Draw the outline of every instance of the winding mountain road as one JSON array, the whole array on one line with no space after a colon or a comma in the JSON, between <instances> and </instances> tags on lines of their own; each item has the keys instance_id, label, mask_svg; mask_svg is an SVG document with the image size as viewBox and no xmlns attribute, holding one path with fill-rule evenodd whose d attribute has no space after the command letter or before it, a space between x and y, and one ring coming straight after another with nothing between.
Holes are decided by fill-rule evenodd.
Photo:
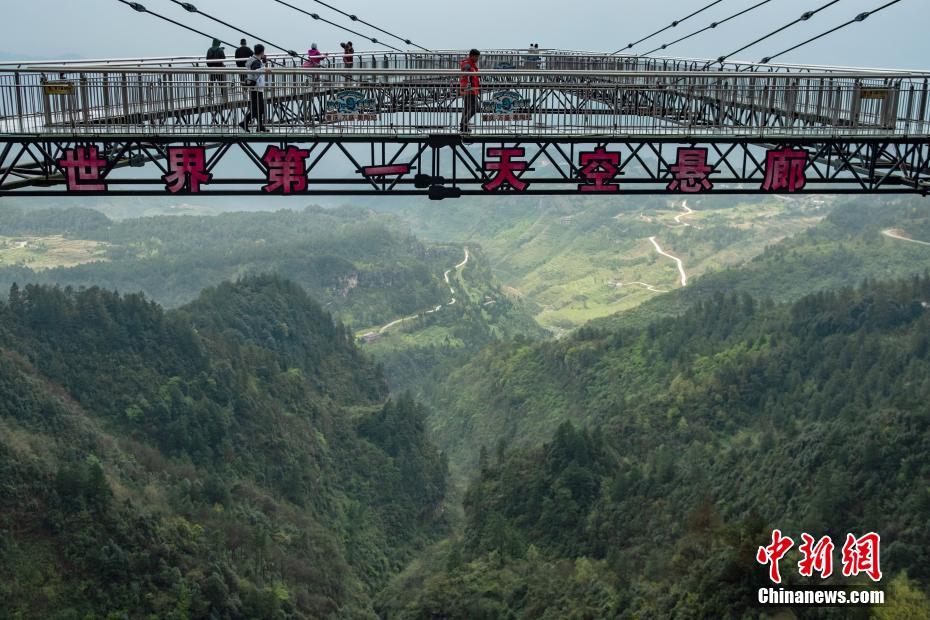
<instances>
[{"instance_id":1,"label":"winding mountain road","mask_svg":"<svg viewBox=\"0 0 930 620\"><path fill-rule=\"evenodd\" d=\"M674 219L677 224L685 227L690 226L690 224L682 222L680 218L690 215L695 211L688 207L687 200L683 200L682 207L686 212L674 217Z\"/></svg>"},{"instance_id":2,"label":"winding mountain road","mask_svg":"<svg viewBox=\"0 0 930 620\"><path fill-rule=\"evenodd\" d=\"M666 293L670 291L666 290L657 288L653 285L643 282L637 281L635 282L627 282L629 283L618 282L614 285L618 288L621 288L625 286L638 285L646 288L648 291L658 293Z\"/></svg>"},{"instance_id":3,"label":"winding mountain road","mask_svg":"<svg viewBox=\"0 0 930 620\"><path fill-rule=\"evenodd\" d=\"M890 238L922 245L926 246L930 246L930 242L922 241L909 238L904 236L899 233L904 232L897 229L887 229L882 231L883 235Z\"/></svg>"},{"instance_id":4,"label":"winding mountain road","mask_svg":"<svg viewBox=\"0 0 930 620\"><path fill-rule=\"evenodd\" d=\"M455 291L450 282L449 275L452 271L456 271L467 264L470 257L467 246L464 249L464 259L452 268L444 272L444 279L449 288L452 299L447 305L454 305L456 302L455 295ZM429 312L434 312L441 308L441 306L440 306Z\"/></svg>"},{"instance_id":5,"label":"winding mountain road","mask_svg":"<svg viewBox=\"0 0 930 620\"><path fill-rule=\"evenodd\" d=\"M458 264L444 272L444 282L448 285L451 296L451 300L444 305L451 306L456 304L455 291L450 282L450 273L458 270L466 266L470 258L470 254L466 246L464 249L464 259ZM377 334L382 334L390 328L409 320L417 319L422 314L432 314L439 311L443 308L443 303L430 310L397 319L381 327L377 330ZM366 336L375 332L369 332Z\"/></svg>"},{"instance_id":6,"label":"winding mountain road","mask_svg":"<svg viewBox=\"0 0 930 620\"><path fill-rule=\"evenodd\" d=\"M680 275L681 286L687 286L688 279L681 259L664 251L656 240L656 236L651 236L649 240L655 248L656 252L675 261Z\"/></svg>"}]
</instances>

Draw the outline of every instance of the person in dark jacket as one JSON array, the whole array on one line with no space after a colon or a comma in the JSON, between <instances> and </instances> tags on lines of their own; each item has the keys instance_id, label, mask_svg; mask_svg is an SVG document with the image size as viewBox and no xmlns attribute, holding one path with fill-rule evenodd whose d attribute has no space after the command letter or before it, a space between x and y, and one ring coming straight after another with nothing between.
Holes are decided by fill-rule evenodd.
<instances>
[{"instance_id":1,"label":"person in dark jacket","mask_svg":"<svg viewBox=\"0 0 930 620\"><path fill-rule=\"evenodd\" d=\"M236 66L240 68L245 68L248 57L249 59L253 54L252 49L247 45L247 41L244 38L240 40L240 47L236 49L235 54L236 62Z\"/></svg>"},{"instance_id":2,"label":"person in dark jacket","mask_svg":"<svg viewBox=\"0 0 930 620\"><path fill-rule=\"evenodd\" d=\"M213 45L207 50L206 57L208 62L206 63L208 67L219 68L224 67L224 62L221 61L226 58L225 53L225 48L221 46L220 40L214 38ZM222 74L210 74L210 81L215 82L222 81L223 77Z\"/></svg>"},{"instance_id":3,"label":"person in dark jacket","mask_svg":"<svg viewBox=\"0 0 930 620\"><path fill-rule=\"evenodd\" d=\"M245 64L252 56L252 48L248 46L244 39L239 39L239 47L236 48L236 66L241 69L245 69ZM245 75L239 75L239 82L245 83Z\"/></svg>"},{"instance_id":4,"label":"person in dark jacket","mask_svg":"<svg viewBox=\"0 0 930 620\"><path fill-rule=\"evenodd\" d=\"M239 68L245 68L248 60L253 54L252 49L248 46L245 38L240 40L240 46L235 50L236 66ZM245 83L246 77L244 74L239 76L240 83Z\"/></svg>"}]
</instances>

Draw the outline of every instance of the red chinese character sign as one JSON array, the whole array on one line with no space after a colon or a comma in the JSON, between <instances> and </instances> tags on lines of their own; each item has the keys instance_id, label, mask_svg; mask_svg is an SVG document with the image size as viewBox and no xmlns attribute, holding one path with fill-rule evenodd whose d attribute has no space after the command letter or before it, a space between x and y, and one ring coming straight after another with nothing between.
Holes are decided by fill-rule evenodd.
<instances>
[{"instance_id":1,"label":"red chinese character sign","mask_svg":"<svg viewBox=\"0 0 930 620\"><path fill-rule=\"evenodd\" d=\"M677 159L675 164L671 165L669 169L675 179L667 185L667 190L672 192L695 193L712 190L713 186L709 178L714 169L707 164L708 154L708 148L679 148L677 152Z\"/></svg>"},{"instance_id":2,"label":"red chinese character sign","mask_svg":"<svg viewBox=\"0 0 930 620\"><path fill-rule=\"evenodd\" d=\"M514 158L521 158L525 156L525 148L519 147L512 148L487 148L487 157L500 159L497 161L488 161L483 165L486 171L496 172L492 179L481 186L486 191L493 191L501 189L505 184L517 191L523 191L528 187L528 183L521 180L515 173L527 170L528 163L524 161L514 161Z\"/></svg>"},{"instance_id":3,"label":"red chinese character sign","mask_svg":"<svg viewBox=\"0 0 930 620\"><path fill-rule=\"evenodd\" d=\"M367 177L382 177L396 175L402 175L410 173L411 169L411 164L389 164L387 165L378 165L363 167L362 170L363 175Z\"/></svg>"},{"instance_id":4,"label":"red chinese character sign","mask_svg":"<svg viewBox=\"0 0 930 620\"><path fill-rule=\"evenodd\" d=\"M286 194L305 191L307 187L307 179L306 160L309 155L309 151L299 149L293 146L288 146L283 150L275 146L269 146L262 158L268 168L267 175L268 183L262 188L267 193L279 192Z\"/></svg>"},{"instance_id":5,"label":"red chinese character sign","mask_svg":"<svg viewBox=\"0 0 930 620\"><path fill-rule=\"evenodd\" d=\"M619 184L608 182L623 174L620 170L620 153L615 151L608 151L603 147L597 147L593 152L581 152L580 158L579 176L587 182L577 186L580 192L619 192Z\"/></svg>"},{"instance_id":6,"label":"red chinese character sign","mask_svg":"<svg viewBox=\"0 0 930 620\"><path fill-rule=\"evenodd\" d=\"M775 583L781 583L781 577L778 563L793 546L795 542L789 537L783 537L780 530L775 529L772 534L772 541L770 545L758 548L756 558L758 563L765 565L769 564L769 578Z\"/></svg>"},{"instance_id":7,"label":"red chinese character sign","mask_svg":"<svg viewBox=\"0 0 930 620\"><path fill-rule=\"evenodd\" d=\"M782 149L772 149L767 151L765 166L765 179L762 185L763 190L773 192L785 192L790 193L802 190L806 184L806 170L809 160L809 154L806 150L787 147Z\"/></svg>"},{"instance_id":8,"label":"red chinese character sign","mask_svg":"<svg viewBox=\"0 0 930 620\"><path fill-rule=\"evenodd\" d=\"M100 157L96 146L90 146L64 150L64 158L57 160L58 166L62 168L65 174L67 191L72 192L99 191L106 191L106 184L102 178L107 166L107 161Z\"/></svg>"},{"instance_id":9,"label":"red chinese character sign","mask_svg":"<svg viewBox=\"0 0 930 620\"><path fill-rule=\"evenodd\" d=\"M852 533L847 534L842 550L842 576L853 577L863 573L876 582L882 579L880 564L880 537L877 533L871 532L858 538ZM807 533L801 533L802 542L798 549L801 555L798 565L798 573L804 577L812 577L816 571L822 579L828 579L833 573L833 553L835 546L830 536L823 536L819 540ZM770 545L758 548L756 558L758 563L769 566L769 579L776 584L781 583L781 576L778 563L793 546L795 541L784 535L776 528L772 533L772 541Z\"/></svg>"},{"instance_id":10,"label":"red chinese character sign","mask_svg":"<svg viewBox=\"0 0 930 620\"><path fill-rule=\"evenodd\" d=\"M806 533L802 533L802 543L799 547L802 557L798 564L799 568L799 574L810 578L816 570L820 574L821 578L826 579L833 573L833 561L832 556L834 545L829 536L824 536L815 544L814 537Z\"/></svg>"},{"instance_id":11,"label":"red chinese character sign","mask_svg":"<svg viewBox=\"0 0 930 620\"><path fill-rule=\"evenodd\" d=\"M782 146L770 149L761 160L752 145L746 145L742 163L732 162L731 149L724 153L716 147L658 144L651 146L659 165L638 155L643 145L596 143L570 157L558 144L519 145L485 145L480 192L522 192L538 194L576 192L580 194L663 193L682 195L749 192L794 193L834 181L823 172L820 159L812 162L813 152L800 147ZM61 155L52 160L61 176L48 181L63 184L71 193L136 192L141 185L160 187L170 194L211 192L219 194L242 194L255 193L290 195L310 192L313 169L330 149L321 149L315 159L311 159L316 143L263 145L264 153L257 156L248 145L240 145L265 177L251 182L240 179L216 180L213 169L233 149L221 148L208 158L206 147L186 145L157 147L140 142L138 155L130 155L133 144L70 144L61 145ZM355 172L374 188L365 191L390 191L408 182L400 178L421 166L419 151L414 161L399 163L400 149L392 159L383 154L382 162L365 165L343 148L331 152L345 151ZM166 162L147 179L121 175L114 179L111 170L123 166L144 167L148 161L156 161L160 154ZM415 182L416 190L446 183L444 178L419 173ZM331 185L355 186L359 179L337 179L320 186L315 193L329 194ZM557 174L546 176L531 166L545 155ZM239 189L228 189L228 184L251 186ZM120 152L120 156L108 156L103 153ZM473 170L466 183L474 182ZM665 157L674 149L675 157ZM437 157L432 165L442 165ZM732 176L721 174L725 168ZM132 188L121 189L124 182Z\"/></svg>"},{"instance_id":12,"label":"red chinese character sign","mask_svg":"<svg viewBox=\"0 0 930 620\"><path fill-rule=\"evenodd\" d=\"M880 536L873 531L859 538L851 533L847 534L847 538L842 550L842 560L843 564L842 573L845 577L856 576L863 572L876 582L880 581L882 577L880 566Z\"/></svg>"},{"instance_id":13,"label":"red chinese character sign","mask_svg":"<svg viewBox=\"0 0 930 620\"><path fill-rule=\"evenodd\" d=\"M166 190L171 193L177 193L186 190L191 193L199 193L201 184L208 184L212 179L213 175L207 171L206 160L206 149L202 147L168 147L168 164L169 174L163 175L162 179L166 184Z\"/></svg>"}]
</instances>

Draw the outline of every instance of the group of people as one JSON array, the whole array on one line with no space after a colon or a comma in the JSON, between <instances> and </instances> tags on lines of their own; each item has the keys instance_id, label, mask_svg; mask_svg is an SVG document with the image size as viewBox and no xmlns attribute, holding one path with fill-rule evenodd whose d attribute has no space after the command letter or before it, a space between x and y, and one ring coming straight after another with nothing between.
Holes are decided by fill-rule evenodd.
<instances>
[{"instance_id":1,"label":"group of people","mask_svg":"<svg viewBox=\"0 0 930 620\"><path fill-rule=\"evenodd\" d=\"M242 75L240 79L249 94L249 107L239 126L242 130L248 132L253 120L257 121L257 130L265 133L265 103L264 90L267 74L269 70L264 45L256 44L254 49L248 46L247 41L244 37L234 54L236 67L242 69L248 69L249 73ZM225 48L221 46L221 41L215 39L206 54L207 66L213 68L225 67ZM302 66L306 68L318 68L326 57L318 48L317 44L313 43ZM351 42L341 44L344 51L344 61L350 69L354 63L354 50ZM219 82L224 78L221 74L210 74L210 82Z\"/></svg>"},{"instance_id":2,"label":"group of people","mask_svg":"<svg viewBox=\"0 0 930 620\"><path fill-rule=\"evenodd\" d=\"M207 61L206 66L213 68L220 68L224 67L226 58L225 49L221 44L220 40L214 39L211 47L207 50L206 57ZM236 66L239 68L245 68L248 60L254 53L252 48L247 45L247 39L240 39L240 47L236 49L234 56L236 60ZM213 81L220 81L223 77L219 74L212 74L210 78ZM255 47L265 49L260 44Z\"/></svg>"},{"instance_id":3,"label":"group of people","mask_svg":"<svg viewBox=\"0 0 930 620\"><path fill-rule=\"evenodd\" d=\"M265 107L264 88L267 74L269 70L263 44L256 44L254 50L247 45L246 39L241 39L240 46L235 53L236 67L248 69L249 73L242 76L242 82L249 92L250 102L249 108L239 127L248 133L253 120L257 120L258 132L265 132ZM468 133L470 129L470 120L479 112L481 89L478 64L480 51L472 48L467 56L460 61L460 69L465 75L460 76L459 95L463 98L464 104L459 128L462 133ZM206 54L207 66L217 68L224 66L225 52L219 40L214 39L213 44ZM327 55L319 51L317 44L313 42L302 65L305 68L318 68ZM343 50L343 62L346 69L354 68L354 49L351 41L340 44ZM222 75L216 74L210 77L211 81L221 81Z\"/></svg>"},{"instance_id":4,"label":"group of people","mask_svg":"<svg viewBox=\"0 0 930 620\"><path fill-rule=\"evenodd\" d=\"M211 47L206 51L207 67L220 68L225 67L226 54L220 40L214 39ZM319 50L317 43L312 43L302 64L302 68L319 68L329 56ZM245 68L249 58L253 57L255 51L247 45L247 40L243 38L240 42L240 47L235 50L236 67ZM344 67L350 69L354 68L355 52L353 43L349 41L340 44L343 51L342 55ZM222 77L219 73L211 75L211 81L221 81ZM256 48L263 47L260 43Z\"/></svg>"},{"instance_id":5,"label":"group of people","mask_svg":"<svg viewBox=\"0 0 930 620\"><path fill-rule=\"evenodd\" d=\"M327 54L320 52L316 43L312 43L310 48L307 52L307 56L302 65L303 68L319 68L324 60L328 58ZM354 68L355 53L353 44L350 40L349 42L339 43L343 51L342 55L344 67L350 69Z\"/></svg>"},{"instance_id":6,"label":"group of people","mask_svg":"<svg viewBox=\"0 0 930 620\"><path fill-rule=\"evenodd\" d=\"M266 76L269 70L264 45L256 44L254 49L248 46L247 41L244 37L234 54L236 67L242 69L248 69L249 73L242 75L240 80L249 92L250 104L243 121L239 123L239 127L248 132L253 120L257 120L258 132L265 132L265 104L264 91ZM213 68L221 68L225 66L226 54L220 40L214 39L206 54L207 66ZM301 67L312 69L318 68L328 56L320 51L316 43L312 43ZM355 53L353 45L351 41L339 44L343 50L343 61L345 68L351 69L354 67ZM210 74L210 82L221 82L223 78L222 74Z\"/></svg>"},{"instance_id":7,"label":"group of people","mask_svg":"<svg viewBox=\"0 0 930 620\"><path fill-rule=\"evenodd\" d=\"M266 131L265 124L265 111L264 88L268 68L264 45L256 44L254 49L248 46L247 40L243 38L234 54L236 67L242 69L248 69L250 73L244 74L240 77L241 84L249 91L250 104L243 121L238 126L247 132L253 120L257 121L259 133ZM225 48L221 46L221 41L215 39L206 54L207 66L213 68L221 68L225 66ZM224 78L221 74L210 74L210 82L219 82Z\"/></svg>"}]
</instances>

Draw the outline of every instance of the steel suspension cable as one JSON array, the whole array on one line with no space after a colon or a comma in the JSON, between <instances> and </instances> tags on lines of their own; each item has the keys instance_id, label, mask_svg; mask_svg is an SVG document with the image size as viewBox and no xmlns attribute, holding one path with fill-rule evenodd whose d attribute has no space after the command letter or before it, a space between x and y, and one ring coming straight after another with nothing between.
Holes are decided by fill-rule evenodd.
<instances>
[{"instance_id":1,"label":"steel suspension cable","mask_svg":"<svg viewBox=\"0 0 930 620\"><path fill-rule=\"evenodd\" d=\"M219 40L223 43L230 46L234 46L233 44L179 22L148 9L139 3L125 0L116 0L128 6L141 13L146 13L185 29L191 31L208 39L214 39Z\"/></svg>"},{"instance_id":2,"label":"steel suspension cable","mask_svg":"<svg viewBox=\"0 0 930 620\"><path fill-rule=\"evenodd\" d=\"M623 51L628 50L641 43L658 35L665 31L675 27L693 17L709 9L723 1L724 0L716 0L702 8L682 18L675 20L669 25L646 36L632 43L630 43L625 47L614 51L611 55L617 54Z\"/></svg>"},{"instance_id":3,"label":"steel suspension cable","mask_svg":"<svg viewBox=\"0 0 930 620\"><path fill-rule=\"evenodd\" d=\"M870 11L862 12L852 19L842 24L809 39L803 42L770 56L763 58L760 62L764 64L769 63L772 59L776 58L835 32L852 24L864 21L870 16L883 10L901 1L902 0L894 0Z\"/></svg>"},{"instance_id":4,"label":"steel suspension cable","mask_svg":"<svg viewBox=\"0 0 930 620\"><path fill-rule=\"evenodd\" d=\"M402 50L389 44L380 41L376 38L369 36L341 25L326 19L315 13L312 13L298 7L282 0L273 0L276 2L308 16L316 20L326 23L335 27L366 39L375 44L384 46L390 49L398 52L402 52Z\"/></svg>"},{"instance_id":5,"label":"steel suspension cable","mask_svg":"<svg viewBox=\"0 0 930 620\"><path fill-rule=\"evenodd\" d=\"M722 63L728 58L778 34L800 23L808 20L815 15L820 12L841 1L842 0L833 0L812 11L808 11L804 13L798 18L792 21L738 49L725 55L718 57L717 62Z\"/></svg>"},{"instance_id":6,"label":"steel suspension cable","mask_svg":"<svg viewBox=\"0 0 930 620\"><path fill-rule=\"evenodd\" d=\"M347 17L354 22L356 21L403 42L408 45L416 47L424 51L430 51L430 50L422 46L412 42L411 40L392 33L366 21L352 14L346 12L321 0L311 0L314 2L339 13Z\"/></svg>"},{"instance_id":7,"label":"steel suspension cable","mask_svg":"<svg viewBox=\"0 0 930 620\"><path fill-rule=\"evenodd\" d=\"M306 57L293 50L275 44L265 39L213 16L197 9L197 7L190 3L177 0L170 0L180 6L190 13L196 13L231 29L242 33L269 46L277 49L293 57L298 57L306 61Z\"/></svg>"},{"instance_id":8,"label":"steel suspension cable","mask_svg":"<svg viewBox=\"0 0 930 620\"><path fill-rule=\"evenodd\" d=\"M647 56L658 51L666 49L671 46L693 37L709 30L714 29L723 24L746 14L772 1L773 0L762 0L762 1L750 7L721 20L713 22L709 25L680 38L658 47L643 54Z\"/></svg>"}]
</instances>

